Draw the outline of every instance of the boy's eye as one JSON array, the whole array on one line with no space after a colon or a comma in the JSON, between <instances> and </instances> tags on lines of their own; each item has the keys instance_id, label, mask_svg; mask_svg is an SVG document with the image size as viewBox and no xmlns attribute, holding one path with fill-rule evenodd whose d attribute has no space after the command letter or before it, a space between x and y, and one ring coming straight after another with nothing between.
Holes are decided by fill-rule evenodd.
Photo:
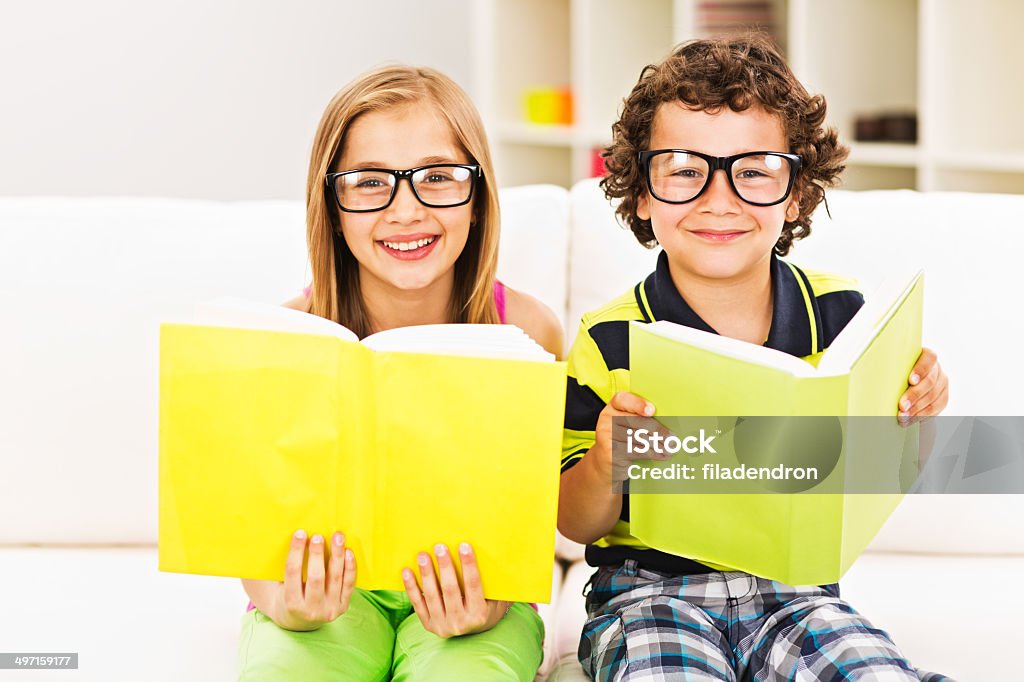
<instances>
[{"instance_id":1,"label":"boy's eye","mask_svg":"<svg viewBox=\"0 0 1024 682\"><path fill-rule=\"evenodd\" d=\"M742 169L736 173L736 177L740 179L755 179L769 177L767 173L756 169Z\"/></svg>"},{"instance_id":2,"label":"boy's eye","mask_svg":"<svg viewBox=\"0 0 1024 682\"><path fill-rule=\"evenodd\" d=\"M678 177L689 178L698 178L703 177L703 173L697 169L691 168L683 168L675 170L671 174Z\"/></svg>"}]
</instances>

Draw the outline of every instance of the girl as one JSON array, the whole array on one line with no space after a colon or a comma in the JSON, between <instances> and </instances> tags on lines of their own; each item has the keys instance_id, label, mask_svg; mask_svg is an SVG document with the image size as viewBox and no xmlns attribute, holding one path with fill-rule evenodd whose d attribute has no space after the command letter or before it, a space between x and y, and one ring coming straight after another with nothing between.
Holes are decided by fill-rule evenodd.
<instances>
[{"instance_id":1,"label":"girl","mask_svg":"<svg viewBox=\"0 0 1024 682\"><path fill-rule=\"evenodd\" d=\"M508 289L495 279L499 234L499 214L494 174L481 119L464 91L446 76L428 68L389 66L365 74L340 91L327 106L315 136L307 183L307 239L314 282L305 295L285 304L339 322L361 336L397 327L441 323L506 323L518 325L549 351L561 357L562 331L553 313L530 296ZM531 606L484 599L472 548L465 542L457 548L458 560L443 544L433 548L439 568L437 576L426 551L418 556L419 583L412 569L402 571L406 593L354 589L357 566L341 532L309 538L300 529L292 538L283 582L242 580L253 605L245 618L240 647L240 680L422 680L443 679L532 680L542 658L543 623ZM453 562L461 562L464 587L460 587ZM307 582L301 582L303 561L308 562Z\"/></svg>"}]
</instances>

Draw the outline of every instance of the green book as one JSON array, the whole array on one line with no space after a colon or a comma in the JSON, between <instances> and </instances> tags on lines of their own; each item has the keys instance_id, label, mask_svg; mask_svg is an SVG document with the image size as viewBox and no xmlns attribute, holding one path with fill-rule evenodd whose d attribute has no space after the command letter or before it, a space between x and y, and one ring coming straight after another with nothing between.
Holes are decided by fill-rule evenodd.
<instances>
[{"instance_id":1,"label":"green book","mask_svg":"<svg viewBox=\"0 0 1024 682\"><path fill-rule=\"evenodd\" d=\"M762 417L818 417L840 434L841 449L810 453L825 462L825 477L817 481L756 483L740 489L759 492L722 494L706 481L630 481L630 532L650 547L711 564L722 569L740 570L789 584L821 584L837 581L874 537L899 502L917 471L906 460L917 455L917 426L901 427L897 420L897 404L920 352L923 306L923 273L890 280L866 303L823 354L807 359L665 321L630 324L631 390L656 405L656 419L675 432L689 424L716 424L717 454L701 461L723 469L751 462L771 463L793 450L792 428L789 441L771 437L772 429L814 420L766 420ZM679 452L671 462L695 465L694 456ZM818 448L818 441L804 440L796 449Z\"/></svg>"}]
</instances>

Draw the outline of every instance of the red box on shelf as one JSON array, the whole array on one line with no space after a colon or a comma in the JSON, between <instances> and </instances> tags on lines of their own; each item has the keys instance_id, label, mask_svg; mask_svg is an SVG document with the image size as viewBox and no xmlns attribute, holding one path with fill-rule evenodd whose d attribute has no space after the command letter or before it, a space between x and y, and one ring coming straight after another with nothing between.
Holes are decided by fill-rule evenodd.
<instances>
[{"instance_id":1,"label":"red box on shelf","mask_svg":"<svg viewBox=\"0 0 1024 682\"><path fill-rule=\"evenodd\" d=\"M603 147L596 147L591 150L590 165L590 177L604 177L607 173L607 169L605 165L604 159L602 156L604 149Z\"/></svg>"}]
</instances>

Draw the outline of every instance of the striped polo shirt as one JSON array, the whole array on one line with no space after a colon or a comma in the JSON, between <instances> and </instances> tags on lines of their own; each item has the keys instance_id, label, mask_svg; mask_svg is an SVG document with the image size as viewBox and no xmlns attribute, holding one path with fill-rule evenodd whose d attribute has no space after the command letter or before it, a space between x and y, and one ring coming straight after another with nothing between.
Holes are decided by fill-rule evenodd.
<instances>
[{"instance_id":1,"label":"striped polo shirt","mask_svg":"<svg viewBox=\"0 0 1024 682\"><path fill-rule=\"evenodd\" d=\"M628 326L630 321L650 322L664 320L715 333L690 307L676 289L670 277L667 256L663 251L658 258L656 270L631 290L598 309L583 316L579 332L568 357L568 380L561 466L564 472L579 462L595 441L595 430L599 414L616 391L630 391ZM805 359L815 364L820 356L863 304L864 300L853 279L801 269L773 255L770 268L773 297L772 323L765 346ZM591 566L618 565L626 559L635 559L644 567L683 574L708 572L717 569L695 561L650 549L629 533L629 495L624 493L619 521L609 534L586 548L586 559Z\"/></svg>"}]
</instances>

